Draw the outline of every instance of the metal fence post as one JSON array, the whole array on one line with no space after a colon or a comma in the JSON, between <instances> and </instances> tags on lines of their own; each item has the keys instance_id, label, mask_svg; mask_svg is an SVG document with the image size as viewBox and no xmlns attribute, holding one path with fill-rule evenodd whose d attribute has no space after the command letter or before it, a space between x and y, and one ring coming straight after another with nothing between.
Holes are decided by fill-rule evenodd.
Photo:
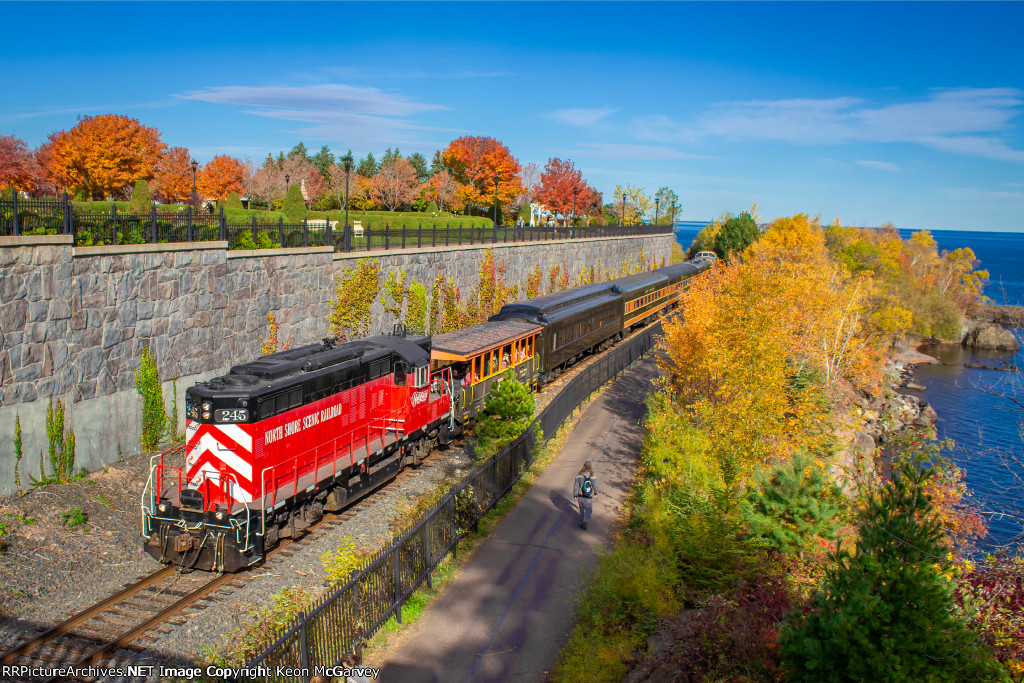
<instances>
[{"instance_id":1,"label":"metal fence post","mask_svg":"<svg viewBox=\"0 0 1024 683\"><path fill-rule=\"evenodd\" d=\"M437 234L436 225L436 221L433 225L432 230L432 242L431 246L436 248L436 232Z\"/></svg>"},{"instance_id":2,"label":"metal fence post","mask_svg":"<svg viewBox=\"0 0 1024 683\"><path fill-rule=\"evenodd\" d=\"M112 217L112 238L111 245L117 245L117 210L116 203L112 203L111 215Z\"/></svg>"},{"instance_id":3,"label":"metal fence post","mask_svg":"<svg viewBox=\"0 0 1024 683\"><path fill-rule=\"evenodd\" d=\"M445 239L445 247L449 246L450 229L450 225L447 221L445 227L446 230Z\"/></svg>"},{"instance_id":4,"label":"metal fence post","mask_svg":"<svg viewBox=\"0 0 1024 683\"><path fill-rule=\"evenodd\" d=\"M497 223L496 220L492 227L493 231L492 240L492 244L496 244L497 242Z\"/></svg>"},{"instance_id":5,"label":"metal fence post","mask_svg":"<svg viewBox=\"0 0 1024 683\"><path fill-rule=\"evenodd\" d=\"M384 247L386 251L389 250L390 236L390 230L389 223L385 222L385 232L384 239L385 243Z\"/></svg>"},{"instance_id":6,"label":"metal fence post","mask_svg":"<svg viewBox=\"0 0 1024 683\"><path fill-rule=\"evenodd\" d=\"M279 246L282 247L284 246L283 220L283 216L279 216L279 224L278 228L279 234Z\"/></svg>"},{"instance_id":7,"label":"metal fence post","mask_svg":"<svg viewBox=\"0 0 1024 683\"><path fill-rule=\"evenodd\" d=\"M257 233L257 224L256 217L254 214L252 218L251 235L254 247L254 249L256 245Z\"/></svg>"},{"instance_id":8,"label":"metal fence post","mask_svg":"<svg viewBox=\"0 0 1024 683\"><path fill-rule=\"evenodd\" d=\"M470 224L470 245L474 245L474 233L473 226L474 225Z\"/></svg>"},{"instance_id":9,"label":"metal fence post","mask_svg":"<svg viewBox=\"0 0 1024 683\"><path fill-rule=\"evenodd\" d=\"M403 222L402 229L402 249L406 249L407 229L406 223Z\"/></svg>"},{"instance_id":10,"label":"metal fence post","mask_svg":"<svg viewBox=\"0 0 1024 683\"><path fill-rule=\"evenodd\" d=\"M158 241L157 229L156 216L156 206L154 202L151 207L151 216L152 220L151 227L151 243L157 243Z\"/></svg>"},{"instance_id":11,"label":"metal fence post","mask_svg":"<svg viewBox=\"0 0 1024 683\"><path fill-rule=\"evenodd\" d=\"M423 543L423 552L424 560L427 572L426 579L428 587L432 589L432 554L430 544L430 523L431 519L427 519L423 525L423 534L424 538Z\"/></svg>"},{"instance_id":12,"label":"metal fence post","mask_svg":"<svg viewBox=\"0 0 1024 683\"><path fill-rule=\"evenodd\" d=\"M422 222L420 222L418 226L417 243L417 247L420 248L422 247Z\"/></svg>"},{"instance_id":13,"label":"metal fence post","mask_svg":"<svg viewBox=\"0 0 1024 683\"><path fill-rule=\"evenodd\" d=\"M193 219L192 210L193 208L190 204L187 208L187 227L186 242L193 242Z\"/></svg>"},{"instance_id":14,"label":"metal fence post","mask_svg":"<svg viewBox=\"0 0 1024 683\"><path fill-rule=\"evenodd\" d=\"M400 602L401 592L401 547L399 546L393 550L393 568L395 580L395 596L394 600L396 605L395 616L398 624L402 624L402 606Z\"/></svg>"},{"instance_id":15,"label":"metal fence post","mask_svg":"<svg viewBox=\"0 0 1024 683\"><path fill-rule=\"evenodd\" d=\"M66 190L63 194L62 212L63 234L73 234L72 225L72 215L70 202L69 202Z\"/></svg>"},{"instance_id":16,"label":"metal fence post","mask_svg":"<svg viewBox=\"0 0 1024 683\"><path fill-rule=\"evenodd\" d=\"M303 247L309 247L308 218L304 216L303 221ZM329 225L329 217L328 219L328 227Z\"/></svg>"},{"instance_id":17,"label":"metal fence post","mask_svg":"<svg viewBox=\"0 0 1024 683\"><path fill-rule=\"evenodd\" d=\"M333 232L331 224L330 216L328 213L326 220L326 246L330 246L333 247Z\"/></svg>"},{"instance_id":18,"label":"metal fence post","mask_svg":"<svg viewBox=\"0 0 1024 683\"><path fill-rule=\"evenodd\" d=\"M17 236L20 235L20 230L18 210L18 190L12 188L13 212L13 235Z\"/></svg>"},{"instance_id":19,"label":"metal fence post","mask_svg":"<svg viewBox=\"0 0 1024 683\"><path fill-rule=\"evenodd\" d=\"M302 677L305 683L310 683L310 656L308 636L308 624L305 611L300 611L299 618L301 620L300 633L300 664L304 672Z\"/></svg>"},{"instance_id":20,"label":"metal fence post","mask_svg":"<svg viewBox=\"0 0 1024 683\"><path fill-rule=\"evenodd\" d=\"M223 206L220 207L219 224L219 237L220 241L227 241L227 231L226 218Z\"/></svg>"}]
</instances>

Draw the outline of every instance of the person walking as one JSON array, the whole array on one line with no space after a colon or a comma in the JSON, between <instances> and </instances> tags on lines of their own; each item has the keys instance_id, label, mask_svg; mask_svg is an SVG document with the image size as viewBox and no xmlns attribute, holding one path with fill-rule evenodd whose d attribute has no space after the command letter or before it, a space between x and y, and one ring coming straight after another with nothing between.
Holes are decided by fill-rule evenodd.
<instances>
[{"instance_id":1,"label":"person walking","mask_svg":"<svg viewBox=\"0 0 1024 683\"><path fill-rule=\"evenodd\" d=\"M578 503L581 517L580 528L586 530L592 513L593 505L593 498L598 494L595 477L590 462L586 461L581 468L575 478L573 488L573 495Z\"/></svg>"}]
</instances>

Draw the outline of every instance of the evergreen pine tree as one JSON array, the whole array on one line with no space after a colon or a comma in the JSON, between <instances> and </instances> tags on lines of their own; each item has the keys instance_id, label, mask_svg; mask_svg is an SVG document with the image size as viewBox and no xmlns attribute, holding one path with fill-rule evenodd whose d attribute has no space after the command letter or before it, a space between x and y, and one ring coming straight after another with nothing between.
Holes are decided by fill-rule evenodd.
<instances>
[{"instance_id":1,"label":"evergreen pine tree","mask_svg":"<svg viewBox=\"0 0 1024 683\"><path fill-rule=\"evenodd\" d=\"M372 152L369 152L367 157L360 161L356 169L357 174L367 178L373 177L377 173L378 166Z\"/></svg>"},{"instance_id":2,"label":"evergreen pine tree","mask_svg":"<svg viewBox=\"0 0 1024 683\"><path fill-rule=\"evenodd\" d=\"M517 381L514 376L514 372L510 370L496 386L492 388L485 401L485 406L476 425L477 447L483 453L493 453L520 435L528 427L534 412L534 398L528 387Z\"/></svg>"},{"instance_id":3,"label":"evergreen pine tree","mask_svg":"<svg viewBox=\"0 0 1024 683\"><path fill-rule=\"evenodd\" d=\"M300 141L296 146L294 146L287 156L290 159L296 158L302 160L309 161L310 159L308 151L303 142Z\"/></svg>"},{"instance_id":4,"label":"evergreen pine tree","mask_svg":"<svg viewBox=\"0 0 1024 683\"><path fill-rule=\"evenodd\" d=\"M328 146L324 145L318 153L310 158L311 164L317 169L324 181L329 183L331 178L331 169L335 162L335 157L330 151Z\"/></svg>"},{"instance_id":5,"label":"evergreen pine tree","mask_svg":"<svg viewBox=\"0 0 1024 683\"><path fill-rule=\"evenodd\" d=\"M416 172L417 181L422 182L430 178L432 174L427 168L425 157L420 153L417 152L410 155L407 159Z\"/></svg>"},{"instance_id":6,"label":"evergreen pine tree","mask_svg":"<svg viewBox=\"0 0 1024 683\"><path fill-rule=\"evenodd\" d=\"M429 170L430 175L432 176L445 169L444 168L441 152L442 151L436 150L432 158L431 164Z\"/></svg>"},{"instance_id":7,"label":"evergreen pine tree","mask_svg":"<svg viewBox=\"0 0 1024 683\"><path fill-rule=\"evenodd\" d=\"M781 659L789 681L875 681L891 683L925 681L983 681L1008 680L991 653L950 609L951 582L942 573L949 570L942 527L924 487L933 472L907 464L876 494L870 497L860 516L860 536L853 554L838 549L834 558L838 566L829 571L823 587L813 598L807 616L792 615L782 628L780 637Z\"/></svg>"},{"instance_id":8,"label":"evergreen pine tree","mask_svg":"<svg viewBox=\"0 0 1024 683\"><path fill-rule=\"evenodd\" d=\"M761 473L757 478L757 485L747 496L741 505L745 519L752 533L765 539L769 546L788 553L802 553L815 537L832 538L839 526L833 521L838 511L835 501L839 493L837 487L817 468L813 468L813 456L801 451L789 462L780 464L769 474Z\"/></svg>"}]
</instances>

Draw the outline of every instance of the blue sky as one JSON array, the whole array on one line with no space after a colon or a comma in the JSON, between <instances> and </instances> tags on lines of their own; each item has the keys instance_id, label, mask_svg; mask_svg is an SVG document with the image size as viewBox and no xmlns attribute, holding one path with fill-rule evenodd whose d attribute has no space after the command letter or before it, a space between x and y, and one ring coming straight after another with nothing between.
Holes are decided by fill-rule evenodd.
<instances>
[{"instance_id":1,"label":"blue sky","mask_svg":"<svg viewBox=\"0 0 1024 683\"><path fill-rule=\"evenodd\" d=\"M259 160L304 140L307 148L380 155L388 146L429 156L460 135L488 135L503 141L522 163L569 157L609 202L616 184L672 188L682 200L681 220L704 220L757 203L763 220L803 212L862 226L891 222L901 228L1024 231L1024 52L1020 48L1024 3L810 3L626 3L604 2L540 3L5 3L1 6L7 29L0 50L0 134L14 134L36 147L51 131L73 127L79 114L124 113L160 130L165 144L188 147L203 162L220 152Z\"/></svg>"}]
</instances>

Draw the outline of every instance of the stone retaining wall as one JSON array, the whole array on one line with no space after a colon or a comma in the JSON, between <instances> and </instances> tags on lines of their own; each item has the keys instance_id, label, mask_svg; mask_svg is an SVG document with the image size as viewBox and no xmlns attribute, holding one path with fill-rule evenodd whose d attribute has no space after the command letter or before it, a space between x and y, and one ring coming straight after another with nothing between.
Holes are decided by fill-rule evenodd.
<instances>
[{"instance_id":1,"label":"stone retaining wall","mask_svg":"<svg viewBox=\"0 0 1024 683\"><path fill-rule=\"evenodd\" d=\"M184 391L191 383L225 373L231 366L259 356L260 338L267 335L267 314L272 311L281 325L280 337L298 345L315 342L329 334L328 314L334 294L334 278L355 267L358 258L379 258L383 280L390 271L403 271L428 287L440 273L450 277L465 295L477 289L480 263L489 245L442 247L337 255L328 247L227 252L225 242L74 248L69 236L0 237L0 494L14 492L14 416L20 415L24 442L19 474L24 487L31 472L38 478L40 453L48 449L44 417L51 397L70 406L68 423L77 435L77 464L94 470L124 455L138 454L141 402L135 390L134 373L145 345L155 354L169 409L175 379L182 427ZM496 260L505 264L505 283L518 284L523 298L528 274L539 264L547 287L547 272L556 264L574 275L591 267L618 275L624 265L644 258L668 261L674 236L669 235L497 245L493 248ZM394 321L378 299L371 308L372 334L390 330Z\"/></svg>"}]
</instances>

